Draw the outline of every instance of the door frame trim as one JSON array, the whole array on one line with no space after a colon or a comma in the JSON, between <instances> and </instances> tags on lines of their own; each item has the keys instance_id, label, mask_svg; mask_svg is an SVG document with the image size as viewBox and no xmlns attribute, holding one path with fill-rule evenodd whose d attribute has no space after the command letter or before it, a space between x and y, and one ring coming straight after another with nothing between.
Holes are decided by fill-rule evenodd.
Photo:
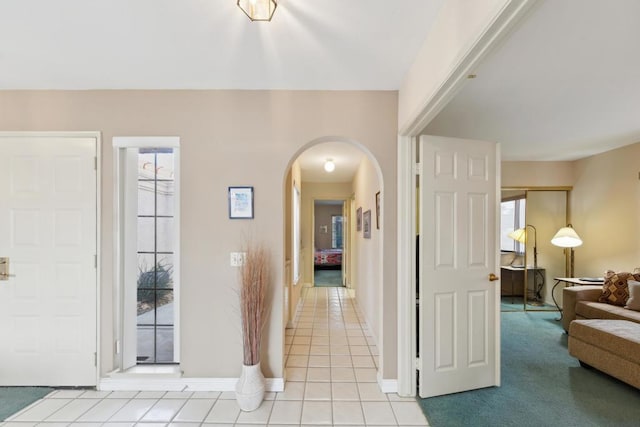
<instances>
[{"instance_id":1,"label":"door frame trim","mask_svg":"<svg viewBox=\"0 0 640 427\"><path fill-rule=\"evenodd\" d=\"M96 246L95 250L96 262L95 274L96 284L96 301L95 305L96 327L95 336L96 340L95 345L95 384L86 384L94 387L98 385L100 378L101 354L100 338L101 322L101 292L102 288L101 279L101 227L102 221L101 206L101 192L102 136L100 131L0 131L0 138L9 137L23 137L27 138L32 137L79 138L91 138L95 139L96 174L96 191L95 195L96 213L95 229L96 235Z\"/></svg>"},{"instance_id":2,"label":"door frame trim","mask_svg":"<svg viewBox=\"0 0 640 427\"><path fill-rule=\"evenodd\" d=\"M468 75L477 68L485 57L500 45L521 22L522 19L540 0L510 0L497 14L495 18L477 37L436 92L431 95L405 124L399 124L397 150L397 287L398 303L397 332L398 356L397 373L398 395L408 397L417 395L416 366L416 310L406 310L406 307L412 307L416 304L415 279L415 251L414 244L416 225L415 210L415 176L414 172L415 154L411 151L415 140L433 120L466 84Z\"/></svg>"},{"instance_id":3,"label":"door frame trim","mask_svg":"<svg viewBox=\"0 0 640 427\"><path fill-rule=\"evenodd\" d=\"M310 257L312 277L311 280L311 284L315 287L315 246L316 240L315 236L316 228L316 222L315 211L316 201L342 201L342 210L344 214L344 208L351 197L341 196L337 197L325 196L320 197L311 197L311 217L310 221L311 227L311 234ZM343 224L343 262L341 266L341 278L344 277L344 273L345 241L344 222ZM350 251L352 248L345 248ZM343 282L343 285L346 289L346 286Z\"/></svg>"}]
</instances>

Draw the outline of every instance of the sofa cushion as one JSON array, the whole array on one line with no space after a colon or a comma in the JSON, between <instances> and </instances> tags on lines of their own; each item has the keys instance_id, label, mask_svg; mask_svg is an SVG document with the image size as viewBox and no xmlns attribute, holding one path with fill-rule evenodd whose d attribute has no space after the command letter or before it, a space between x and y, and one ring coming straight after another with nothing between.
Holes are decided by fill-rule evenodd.
<instances>
[{"instance_id":1,"label":"sofa cushion","mask_svg":"<svg viewBox=\"0 0 640 427\"><path fill-rule=\"evenodd\" d=\"M623 307L626 303L629 295L628 290L628 280L640 280L640 274L634 274L626 272L619 272L607 271L605 274L602 294L599 299L600 302L607 303Z\"/></svg>"},{"instance_id":2,"label":"sofa cushion","mask_svg":"<svg viewBox=\"0 0 640 427\"><path fill-rule=\"evenodd\" d=\"M588 319L603 319L624 320L628 320L633 322L640 323L640 312L626 309L622 307L616 306L610 304L590 301L578 301L576 304L576 315L581 318Z\"/></svg>"},{"instance_id":3,"label":"sofa cushion","mask_svg":"<svg viewBox=\"0 0 640 427\"><path fill-rule=\"evenodd\" d=\"M572 337L591 344L597 347L608 351L634 363L640 364L640 324L635 323L622 320L611 320L592 319L588 320L576 320L571 323L569 334Z\"/></svg>"},{"instance_id":4,"label":"sofa cushion","mask_svg":"<svg viewBox=\"0 0 640 427\"><path fill-rule=\"evenodd\" d=\"M640 311L640 282L633 280L628 280L629 297L626 304L625 308L631 310Z\"/></svg>"}]
</instances>

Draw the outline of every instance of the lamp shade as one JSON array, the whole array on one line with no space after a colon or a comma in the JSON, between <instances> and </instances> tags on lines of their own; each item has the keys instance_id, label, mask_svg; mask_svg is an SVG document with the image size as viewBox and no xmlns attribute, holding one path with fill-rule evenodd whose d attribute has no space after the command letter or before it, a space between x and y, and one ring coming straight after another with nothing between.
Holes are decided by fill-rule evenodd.
<instances>
[{"instance_id":1,"label":"lamp shade","mask_svg":"<svg viewBox=\"0 0 640 427\"><path fill-rule=\"evenodd\" d=\"M509 237L521 243L526 243L526 232L525 228L520 228L515 230L508 234L508 238Z\"/></svg>"},{"instance_id":2,"label":"lamp shade","mask_svg":"<svg viewBox=\"0 0 640 427\"><path fill-rule=\"evenodd\" d=\"M571 226L567 226L560 229L551 240L551 243L556 246L570 248L581 246L584 242L582 240Z\"/></svg>"},{"instance_id":3,"label":"lamp shade","mask_svg":"<svg viewBox=\"0 0 640 427\"><path fill-rule=\"evenodd\" d=\"M237 3L238 7L253 21L271 21L277 5L276 0L238 0Z\"/></svg>"}]
</instances>

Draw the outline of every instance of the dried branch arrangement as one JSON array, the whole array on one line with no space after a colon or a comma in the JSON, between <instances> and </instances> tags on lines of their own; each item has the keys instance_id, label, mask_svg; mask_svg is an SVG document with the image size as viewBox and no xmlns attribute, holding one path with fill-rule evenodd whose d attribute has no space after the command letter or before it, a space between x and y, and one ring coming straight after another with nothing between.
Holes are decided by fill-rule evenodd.
<instances>
[{"instance_id":1,"label":"dried branch arrangement","mask_svg":"<svg viewBox=\"0 0 640 427\"><path fill-rule=\"evenodd\" d=\"M260 362L261 340L263 327L266 321L267 311L265 299L269 286L269 258L267 250L261 245L249 244L246 250L245 262L240 269L240 300L242 324L244 364L248 366L255 365Z\"/></svg>"}]
</instances>

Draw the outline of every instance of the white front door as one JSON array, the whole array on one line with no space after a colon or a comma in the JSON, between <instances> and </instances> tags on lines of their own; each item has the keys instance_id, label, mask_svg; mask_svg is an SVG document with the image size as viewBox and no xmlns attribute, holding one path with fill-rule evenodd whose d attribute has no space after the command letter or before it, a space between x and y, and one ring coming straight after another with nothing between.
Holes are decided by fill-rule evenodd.
<instances>
[{"instance_id":1,"label":"white front door","mask_svg":"<svg viewBox=\"0 0 640 427\"><path fill-rule=\"evenodd\" d=\"M0 385L94 386L97 380L96 368L97 278L96 260L97 250L97 174L96 169L97 137L25 136L0 135L0 257L8 257L12 277L0 281Z\"/></svg>"},{"instance_id":2,"label":"white front door","mask_svg":"<svg viewBox=\"0 0 640 427\"><path fill-rule=\"evenodd\" d=\"M499 299L500 295L499 281L489 281L489 275L497 271L496 233L498 229L497 204L496 196L499 186L497 144L487 142L428 136L422 136L420 140L420 191L419 328L419 393L422 398L499 385L500 335Z\"/></svg>"}]
</instances>

